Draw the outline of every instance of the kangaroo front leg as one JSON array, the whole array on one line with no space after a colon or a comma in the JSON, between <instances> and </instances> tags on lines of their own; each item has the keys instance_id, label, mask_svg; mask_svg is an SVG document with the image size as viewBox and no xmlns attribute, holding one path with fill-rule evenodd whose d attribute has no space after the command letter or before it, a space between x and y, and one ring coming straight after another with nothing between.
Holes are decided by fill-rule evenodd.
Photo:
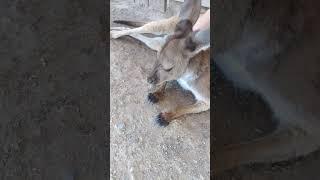
<instances>
[{"instance_id":1,"label":"kangaroo front leg","mask_svg":"<svg viewBox=\"0 0 320 180\"><path fill-rule=\"evenodd\" d=\"M171 111L165 112L160 113L157 117L156 119L158 124L162 126L167 126L171 121L180 117L184 115L194 113L198 113L209 110L210 109L210 105L206 103L201 101L197 101L197 102L191 105L184 106L180 106Z\"/></svg>"},{"instance_id":2,"label":"kangaroo front leg","mask_svg":"<svg viewBox=\"0 0 320 180\"><path fill-rule=\"evenodd\" d=\"M214 173L218 173L225 170L233 168L240 165L257 162L275 162L285 160L299 156L304 155L313 151L317 148L319 144L318 139L303 131L300 129L289 128L289 129L278 130L271 134L265 137L255 140L251 142L233 145L214 151L214 165L213 169Z\"/></svg>"},{"instance_id":3,"label":"kangaroo front leg","mask_svg":"<svg viewBox=\"0 0 320 180\"><path fill-rule=\"evenodd\" d=\"M169 34L174 32L175 27L179 20L179 18L178 16L174 16L170 18L157 21L153 21L146 24L142 26L137 28L129 29L118 31L114 31L114 30L110 32L111 38L115 38L114 39L118 38L122 36L134 34L141 34L145 33L158 34L158 33L163 34Z\"/></svg>"},{"instance_id":4,"label":"kangaroo front leg","mask_svg":"<svg viewBox=\"0 0 320 180\"><path fill-rule=\"evenodd\" d=\"M156 103L160 101L164 98L165 89L167 82L162 83L160 86L158 86L154 92L148 94L148 101L152 103Z\"/></svg>"}]
</instances>

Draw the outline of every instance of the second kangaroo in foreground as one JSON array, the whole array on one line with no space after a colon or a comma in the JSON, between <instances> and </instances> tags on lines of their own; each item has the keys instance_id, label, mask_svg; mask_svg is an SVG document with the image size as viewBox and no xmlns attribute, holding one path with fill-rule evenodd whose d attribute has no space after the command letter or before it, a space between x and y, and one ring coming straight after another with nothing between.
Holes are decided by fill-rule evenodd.
<instances>
[{"instance_id":1,"label":"second kangaroo in foreground","mask_svg":"<svg viewBox=\"0 0 320 180\"><path fill-rule=\"evenodd\" d=\"M292 158L305 155L318 149L320 145L320 72L320 34L320 10L320 1L312 0L245 0L241 1L233 0L215 0L213 3L215 15L213 31L215 44L213 57L215 62L228 79L232 80L235 85L254 91L259 94L270 107L278 121L278 126L274 131L262 137L246 142L219 147L215 146L213 160L215 173L241 165L250 163L283 161Z\"/></svg>"},{"instance_id":2,"label":"second kangaroo in foreground","mask_svg":"<svg viewBox=\"0 0 320 180\"><path fill-rule=\"evenodd\" d=\"M168 81L176 80L183 88L192 92L196 100L195 104L184 106L179 106L169 111L159 113L156 120L160 126L167 126L173 120L178 118L183 115L193 113L199 113L210 109L210 53L209 49L210 45L210 28L202 31L192 32L192 27L200 15L201 1L197 0L185 0L178 15L170 18L158 21L154 21L132 29L120 27L116 28L112 28L111 37L116 38L127 35L139 40L152 49L157 51L157 59L149 76L146 80L155 86L156 90L148 95L149 102L158 103L164 96L166 85ZM150 38L141 34L143 33L158 34L164 35L161 37L156 37ZM125 21L114 21L116 22L131 25L135 25L140 23Z\"/></svg>"}]
</instances>

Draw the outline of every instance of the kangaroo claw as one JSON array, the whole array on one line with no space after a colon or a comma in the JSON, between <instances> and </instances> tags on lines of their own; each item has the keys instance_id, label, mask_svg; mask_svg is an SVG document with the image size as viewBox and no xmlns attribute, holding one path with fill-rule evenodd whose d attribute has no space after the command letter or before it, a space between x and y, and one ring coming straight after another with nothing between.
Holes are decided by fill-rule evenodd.
<instances>
[{"instance_id":1,"label":"kangaroo claw","mask_svg":"<svg viewBox=\"0 0 320 180\"><path fill-rule=\"evenodd\" d=\"M159 100L158 97L153 94L154 93L149 93L147 99L148 97L148 101L152 103L156 103L160 101Z\"/></svg>"},{"instance_id":2,"label":"kangaroo claw","mask_svg":"<svg viewBox=\"0 0 320 180\"><path fill-rule=\"evenodd\" d=\"M168 126L170 122L166 120L166 119L164 115L164 113L159 113L157 117L156 116L156 121L158 125L164 127Z\"/></svg>"}]
</instances>

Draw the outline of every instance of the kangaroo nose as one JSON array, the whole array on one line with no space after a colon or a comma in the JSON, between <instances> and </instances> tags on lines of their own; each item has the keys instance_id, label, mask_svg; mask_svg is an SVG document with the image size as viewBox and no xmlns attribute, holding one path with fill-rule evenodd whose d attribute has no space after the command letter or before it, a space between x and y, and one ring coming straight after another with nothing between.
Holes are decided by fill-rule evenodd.
<instances>
[{"instance_id":1,"label":"kangaroo nose","mask_svg":"<svg viewBox=\"0 0 320 180\"><path fill-rule=\"evenodd\" d=\"M151 84L156 84L157 82L157 78L154 74L153 76L151 76L147 78L147 82Z\"/></svg>"}]
</instances>

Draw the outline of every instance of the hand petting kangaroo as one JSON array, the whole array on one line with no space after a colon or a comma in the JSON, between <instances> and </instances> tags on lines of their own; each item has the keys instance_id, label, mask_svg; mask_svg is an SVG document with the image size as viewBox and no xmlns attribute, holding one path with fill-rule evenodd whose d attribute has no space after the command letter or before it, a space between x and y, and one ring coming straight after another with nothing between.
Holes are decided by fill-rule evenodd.
<instances>
[{"instance_id":1,"label":"hand petting kangaroo","mask_svg":"<svg viewBox=\"0 0 320 180\"><path fill-rule=\"evenodd\" d=\"M157 51L156 61L150 74L147 81L156 87L154 92L149 93L147 96L150 102L155 103L159 102L164 98L165 88L168 81L177 80L181 87L192 92L196 100L194 104L183 106L179 106L174 109L164 112L159 113L156 117L156 122L162 126L166 126L172 121L184 115L194 113L199 113L210 109L210 34L210 28L204 30L192 32L192 27L199 17L201 8L201 1L197 0L185 0L178 15L158 21L154 21L147 23L143 23L120 20L114 22L138 27L132 29L123 27L113 27L110 32L111 38L118 38L124 36L130 36L142 42L151 49ZM163 35L159 37L146 37L144 33L159 35Z\"/></svg>"}]
</instances>

